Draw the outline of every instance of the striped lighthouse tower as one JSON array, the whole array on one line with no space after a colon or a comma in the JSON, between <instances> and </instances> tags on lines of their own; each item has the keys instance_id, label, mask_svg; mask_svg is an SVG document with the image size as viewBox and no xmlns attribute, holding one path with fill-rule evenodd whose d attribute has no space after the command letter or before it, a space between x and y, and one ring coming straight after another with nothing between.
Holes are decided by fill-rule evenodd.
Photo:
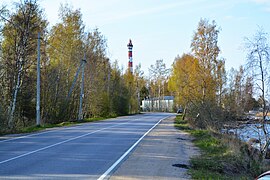
<instances>
[{"instance_id":1,"label":"striped lighthouse tower","mask_svg":"<svg viewBox=\"0 0 270 180\"><path fill-rule=\"evenodd\" d=\"M128 45L127 43L128 51L128 56L129 60L128 64L128 68L131 73L133 73L133 66L132 51L133 45L131 40L130 38Z\"/></svg>"}]
</instances>

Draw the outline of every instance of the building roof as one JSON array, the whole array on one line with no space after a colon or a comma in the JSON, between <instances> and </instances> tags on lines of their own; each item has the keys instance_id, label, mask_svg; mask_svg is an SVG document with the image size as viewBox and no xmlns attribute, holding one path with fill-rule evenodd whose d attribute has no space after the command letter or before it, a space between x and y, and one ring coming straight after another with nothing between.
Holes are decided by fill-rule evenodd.
<instances>
[{"instance_id":1,"label":"building roof","mask_svg":"<svg viewBox=\"0 0 270 180\"><path fill-rule=\"evenodd\" d=\"M165 97L161 96L160 99L161 100L174 100L174 96L163 96ZM145 100L159 100L159 98L158 97L154 97L152 98L148 98Z\"/></svg>"}]
</instances>

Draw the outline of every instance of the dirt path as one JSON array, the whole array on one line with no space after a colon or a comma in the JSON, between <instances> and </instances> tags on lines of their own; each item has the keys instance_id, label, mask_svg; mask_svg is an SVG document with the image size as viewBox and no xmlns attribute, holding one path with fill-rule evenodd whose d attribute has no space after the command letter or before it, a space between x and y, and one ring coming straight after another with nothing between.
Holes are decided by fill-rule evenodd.
<instances>
[{"instance_id":1,"label":"dirt path","mask_svg":"<svg viewBox=\"0 0 270 180\"><path fill-rule=\"evenodd\" d=\"M153 131L148 134L135 150L128 158L125 162L123 162L113 175L109 178L112 180L124 180L147 179L171 179L169 180L178 179L190 179L190 177L187 173L187 169L178 167L182 165L182 166L189 165L189 159L190 157L198 154L198 150L192 143L192 137L186 133L178 130L174 128L174 117L170 118L162 121Z\"/></svg>"}]
</instances>

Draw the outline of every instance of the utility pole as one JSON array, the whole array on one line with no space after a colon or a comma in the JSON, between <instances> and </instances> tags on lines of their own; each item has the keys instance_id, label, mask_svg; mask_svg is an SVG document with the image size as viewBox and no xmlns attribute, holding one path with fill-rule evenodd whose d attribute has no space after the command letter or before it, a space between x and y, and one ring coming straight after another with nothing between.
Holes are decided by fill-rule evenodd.
<instances>
[{"instance_id":1,"label":"utility pole","mask_svg":"<svg viewBox=\"0 0 270 180\"><path fill-rule=\"evenodd\" d=\"M80 97L79 110L78 119L79 121L83 120L82 104L83 103L84 91L84 67L86 63L86 53L84 53L84 59L82 61L82 69L81 84L81 90Z\"/></svg>"},{"instance_id":2,"label":"utility pole","mask_svg":"<svg viewBox=\"0 0 270 180\"><path fill-rule=\"evenodd\" d=\"M70 99L71 95L76 83L78 77L81 69L84 63L82 60L81 63L78 68L75 75L74 80L73 79L72 85L68 93L68 96L66 98L67 101Z\"/></svg>"},{"instance_id":3,"label":"utility pole","mask_svg":"<svg viewBox=\"0 0 270 180\"><path fill-rule=\"evenodd\" d=\"M38 32L38 43L37 52L38 50L37 54L38 52L37 57L37 94L36 109L36 125L39 126L40 124L40 32Z\"/></svg>"}]
</instances>

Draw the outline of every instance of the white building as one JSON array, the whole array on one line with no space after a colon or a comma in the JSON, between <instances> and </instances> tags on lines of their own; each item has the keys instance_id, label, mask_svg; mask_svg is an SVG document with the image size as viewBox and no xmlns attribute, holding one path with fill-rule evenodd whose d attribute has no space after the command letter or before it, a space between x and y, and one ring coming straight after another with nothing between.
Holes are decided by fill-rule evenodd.
<instances>
[{"instance_id":1,"label":"white building","mask_svg":"<svg viewBox=\"0 0 270 180\"><path fill-rule=\"evenodd\" d=\"M175 111L174 110L174 96L163 96L165 97L155 98L149 98L142 101L142 105L141 107L144 112L151 111L171 112Z\"/></svg>"}]
</instances>

